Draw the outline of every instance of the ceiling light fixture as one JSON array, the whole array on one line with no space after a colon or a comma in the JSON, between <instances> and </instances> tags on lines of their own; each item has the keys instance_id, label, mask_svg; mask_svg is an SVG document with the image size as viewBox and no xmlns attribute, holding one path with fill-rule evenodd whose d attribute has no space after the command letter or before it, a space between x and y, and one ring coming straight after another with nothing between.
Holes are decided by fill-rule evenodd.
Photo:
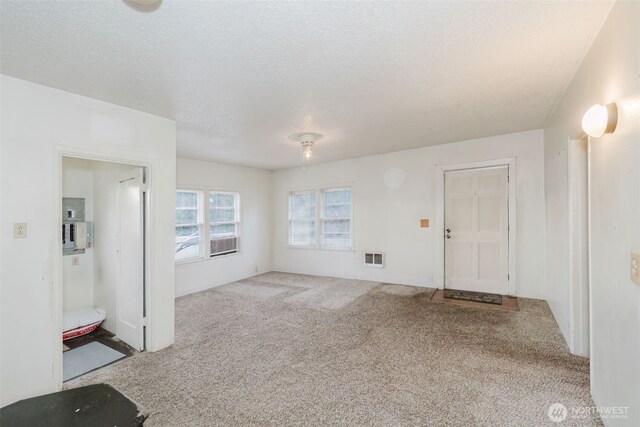
<instances>
[{"instance_id":1,"label":"ceiling light fixture","mask_svg":"<svg viewBox=\"0 0 640 427\"><path fill-rule=\"evenodd\" d=\"M616 129L618 117L618 112L617 105L614 103L605 105L595 104L586 111L582 119L582 128L587 135L597 138L602 136L606 133L613 133Z\"/></svg>"},{"instance_id":2,"label":"ceiling light fixture","mask_svg":"<svg viewBox=\"0 0 640 427\"><path fill-rule=\"evenodd\" d=\"M289 136L289 139L299 142L303 148L303 169L306 169L307 162L309 162L313 155L312 149L315 143L323 137L321 134L312 132L300 132Z\"/></svg>"}]
</instances>

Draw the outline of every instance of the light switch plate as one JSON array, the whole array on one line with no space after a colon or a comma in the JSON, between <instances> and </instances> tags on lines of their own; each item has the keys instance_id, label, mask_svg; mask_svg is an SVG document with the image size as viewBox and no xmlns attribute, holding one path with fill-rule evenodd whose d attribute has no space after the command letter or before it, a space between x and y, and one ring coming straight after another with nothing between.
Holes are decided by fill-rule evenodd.
<instances>
[{"instance_id":1,"label":"light switch plate","mask_svg":"<svg viewBox=\"0 0 640 427\"><path fill-rule=\"evenodd\" d=\"M27 223L14 223L13 226L13 235L14 239L25 238L27 238Z\"/></svg>"},{"instance_id":2,"label":"light switch plate","mask_svg":"<svg viewBox=\"0 0 640 427\"><path fill-rule=\"evenodd\" d=\"M631 280L637 284L640 285L640 253L638 252L631 252L631 272L630 277L631 275Z\"/></svg>"}]
</instances>

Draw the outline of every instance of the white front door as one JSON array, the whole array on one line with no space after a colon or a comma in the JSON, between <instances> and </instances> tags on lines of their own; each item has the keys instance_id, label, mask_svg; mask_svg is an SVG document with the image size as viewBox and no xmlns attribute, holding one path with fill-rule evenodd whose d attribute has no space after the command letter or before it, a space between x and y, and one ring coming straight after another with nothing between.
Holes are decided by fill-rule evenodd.
<instances>
[{"instance_id":1,"label":"white front door","mask_svg":"<svg viewBox=\"0 0 640 427\"><path fill-rule=\"evenodd\" d=\"M508 232L508 166L496 167L445 172L445 288L508 295Z\"/></svg>"},{"instance_id":2,"label":"white front door","mask_svg":"<svg viewBox=\"0 0 640 427\"><path fill-rule=\"evenodd\" d=\"M119 197L120 224L119 243L119 272L116 290L116 336L137 350L144 350L143 307L144 271L144 253L143 168L135 168L120 176Z\"/></svg>"}]
</instances>

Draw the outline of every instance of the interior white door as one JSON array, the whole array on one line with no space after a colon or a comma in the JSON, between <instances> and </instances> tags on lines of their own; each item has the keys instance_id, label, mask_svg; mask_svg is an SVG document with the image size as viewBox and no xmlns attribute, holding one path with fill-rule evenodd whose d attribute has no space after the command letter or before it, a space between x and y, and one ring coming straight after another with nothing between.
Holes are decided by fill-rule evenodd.
<instances>
[{"instance_id":1,"label":"interior white door","mask_svg":"<svg viewBox=\"0 0 640 427\"><path fill-rule=\"evenodd\" d=\"M445 172L445 288L508 295L508 232L508 166Z\"/></svg>"},{"instance_id":2,"label":"interior white door","mask_svg":"<svg viewBox=\"0 0 640 427\"><path fill-rule=\"evenodd\" d=\"M143 350L144 342L143 316L144 264L144 215L143 206L144 200L143 193L144 177L142 168L135 168L120 176L119 195L120 226L119 239L119 274L116 289L116 336L137 350Z\"/></svg>"}]
</instances>

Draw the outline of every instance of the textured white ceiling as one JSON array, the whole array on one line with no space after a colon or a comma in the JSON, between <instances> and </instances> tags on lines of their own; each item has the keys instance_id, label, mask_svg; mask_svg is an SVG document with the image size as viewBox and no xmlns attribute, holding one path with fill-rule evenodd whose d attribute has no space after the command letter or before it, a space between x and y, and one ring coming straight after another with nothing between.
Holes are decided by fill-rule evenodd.
<instances>
[{"instance_id":1,"label":"textured white ceiling","mask_svg":"<svg viewBox=\"0 0 640 427\"><path fill-rule=\"evenodd\" d=\"M166 0L150 11L119 0L101 1L1 1L1 59L2 73L177 120L179 156L275 169L301 164L301 148L287 136L304 129L325 134L313 151L317 163L542 127L608 14L612 2L595 1L445 2L205 2Z\"/></svg>"}]
</instances>

